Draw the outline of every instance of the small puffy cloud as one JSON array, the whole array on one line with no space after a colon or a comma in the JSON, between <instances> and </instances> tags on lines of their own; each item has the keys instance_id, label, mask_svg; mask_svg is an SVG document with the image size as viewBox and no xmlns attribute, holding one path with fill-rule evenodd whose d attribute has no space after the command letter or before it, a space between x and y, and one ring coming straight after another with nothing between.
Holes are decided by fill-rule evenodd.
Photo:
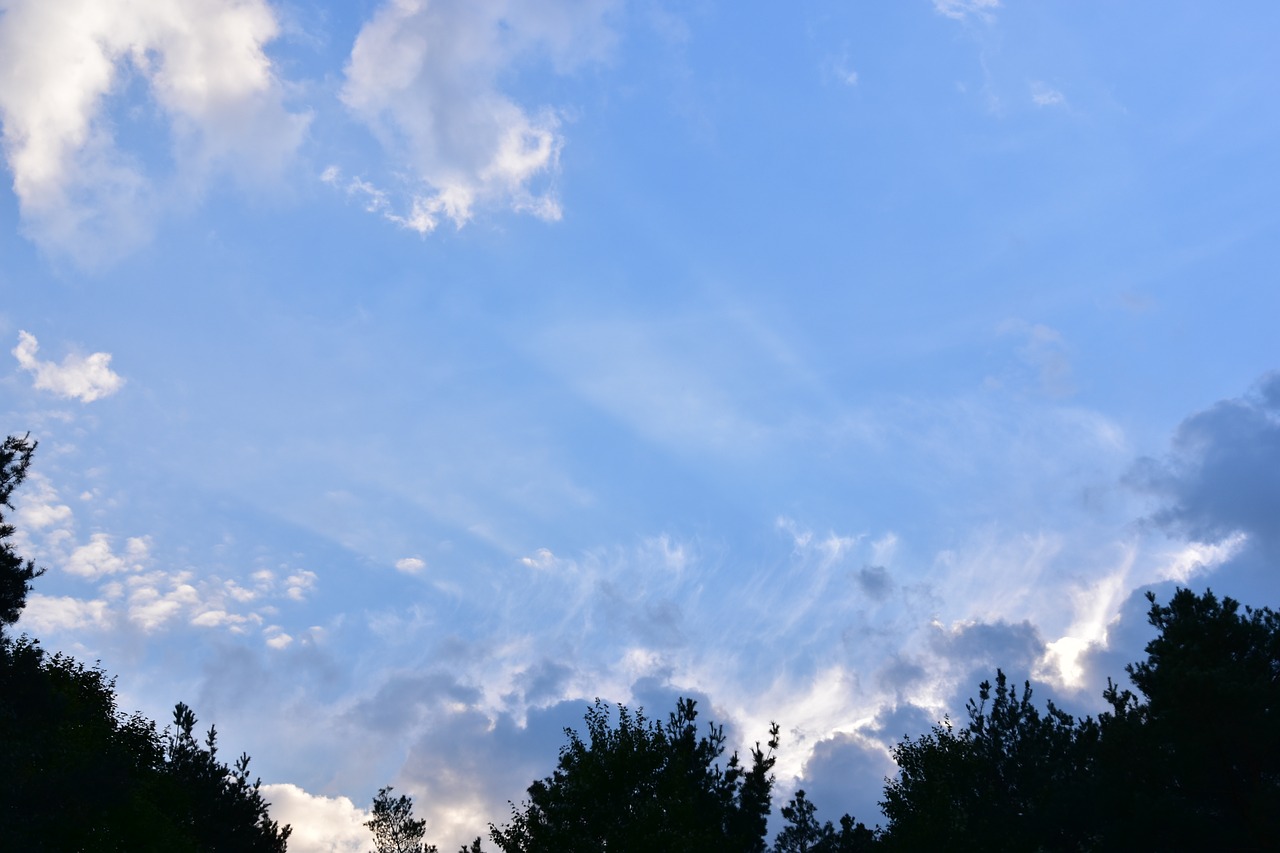
<instances>
[{"instance_id":1,"label":"small puffy cloud","mask_svg":"<svg viewBox=\"0 0 1280 853\"><path fill-rule=\"evenodd\" d=\"M480 205L503 207L553 221L560 218L561 210L552 190L535 190L535 183L554 174L563 142L559 117L549 109L529 111L499 90L499 79L520 59L532 55L549 57L555 70L565 72L586 61L602 59L614 40L603 19L613 3L608 0L554 0L534 6L505 0L481 3L417 0L388 1L361 30L352 52L341 97L353 114L373 127L389 150L413 175L407 212L392 211L386 192L359 178L342 181L336 168L326 170L324 179L364 199L367 209L423 235L432 231L446 218L460 228Z\"/></svg>"},{"instance_id":2,"label":"small puffy cloud","mask_svg":"<svg viewBox=\"0 0 1280 853\"><path fill-rule=\"evenodd\" d=\"M292 826L288 847L291 853L364 853L371 847L371 833L363 824L370 818L369 813L359 808L347 797L328 797L311 794L295 784L263 784L260 790L269 805L271 820Z\"/></svg>"},{"instance_id":3,"label":"small puffy cloud","mask_svg":"<svg viewBox=\"0 0 1280 853\"><path fill-rule=\"evenodd\" d=\"M1034 104L1041 107L1060 106L1067 102L1062 92L1052 88L1040 81L1036 81L1031 84L1031 97Z\"/></svg>"},{"instance_id":4,"label":"small puffy cloud","mask_svg":"<svg viewBox=\"0 0 1280 853\"><path fill-rule=\"evenodd\" d=\"M7 0L0 23L0 118L3 148L27 231L42 245L64 251L86 264L119 254L145 240L164 194L138 163L143 159L121 149L115 136L118 125L158 117L166 124L175 171L173 186L200 187L213 171L225 171L252 181L275 172L300 144L309 117L291 114L283 107L283 89L263 49L280 31L267 0L208 1L152 0L110 4L89 0ZM128 103L116 116L108 108L132 94L132 83L140 83L146 97L141 109Z\"/></svg>"},{"instance_id":5,"label":"small puffy cloud","mask_svg":"<svg viewBox=\"0 0 1280 853\"><path fill-rule=\"evenodd\" d=\"M124 379L110 369L111 355L103 352L94 353L86 357L70 354L60 364L37 359L38 343L35 336L25 331L19 331L19 343L12 351L21 368L34 375L34 385L36 389L49 391L60 397L77 399L86 403L114 394L124 383Z\"/></svg>"},{"instance_id":6,"label":"small puffy cloud","mask_svg":"<svg viewBox=\"0 0 1280 853\"><path fill-rule=\"evenodd\" d=\"M408 574L417 574L423 571L426 567L425 561L417 557L407 557L397 561L394 565L398 571Z\"/></svg>"},{"instance_id":7,"label":"small puffy cloud","mask_svg":"<svg viewBox=\"0 0 1280 853\"><path fill-rule=\"evenodd\" d=\"M141 571L149 557L150 543L148 537L133 537L126 540L124 552L119 555L112 550L112 538L103 532L91 535L89 543L76 548L71 554L64 566L64 571L84 578L95 579L108 575Z\"/></svg>"},{"instance_id":8,"label":"small puffy cloud","mask_svg":"<svg viewBox=\"0 0 1280 853\"><path fill-rule=\"evenodd\" d=\"M314 587L318 576L313 571L301 570L287 577L285 581L286 587L286 594L290 599L301 602Z\"/></svg>"},{"instance_id":9,"label":"small puffy cloud","mask_svg":"<svg viewBox=\"0 0 1280 853\"><path fill-rule=\"evenodd\" d=\"M993 11L1001 6L999 0L934 0L934 8L939 14L957 20L964 20L972 16L985 20L993 18Z\"/></svg>"},{"instance_id":10,"label":"small puffy cloud","mask_svg":"<svg viewBox=\"0 0 1280 853\"><path fill-rule=\"evenodd\" d=\"M520 559L521 564L532 569L545 571L556 567L560 561L549 549L541 548L536 550L532 556L527 556Z\"/></svg>"},{"instance_id":11,"label":"small puffy cloud","mask_svg":"<svg viewBox=\"0 0 1280 853\"><path fill-rule=\"evenodd\" d=\"M146 632L152 632L181 617L184 612L190 612L200 607L202 603L200 592L190 583L191 573L178 573L170 575L162 572L156 572L147 575L131 577L129 598L127 611L129 620Z\"/></svg>"}]
</instances>

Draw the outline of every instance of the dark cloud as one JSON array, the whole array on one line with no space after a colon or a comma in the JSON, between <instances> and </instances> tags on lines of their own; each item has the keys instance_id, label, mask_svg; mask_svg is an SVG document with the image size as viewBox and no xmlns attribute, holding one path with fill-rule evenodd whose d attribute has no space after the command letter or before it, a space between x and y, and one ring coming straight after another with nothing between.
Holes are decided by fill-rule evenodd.
<instances>
[{"instance_id":1,"label":"dark cloud","mask_svg":"<svg viewBox=\"0 0 1280 853\"><path fill-rule=\"evenodd\" d=\"M886 568L879 566L866 566L857 573L856 580L859 587L867 596L876 601L884 601L892 590L892 580Z\"/></svg>"},{"instance_id":2,"label":"dark cloud","mask_svg":"<svg viewBox=\"0 0 1280 853\"><path fill-rule=\"evenodd\" d=\"M883 689L892 691L899 694L925 677L926 673L925 669L917 663L901 657L896 657L875 673L876 684Z\"/></svg>"},{"instance_id":3,"label":"dark cloud","mask_svg":"<svg viewBox=\"0 0 1280 853\"><path fill-rule=\"evenodd\" d=\"M532 705L541 705L554 698L563 695L563 687L575 671L571 667L548 660L543 660L520 673L515 679L523 695L525 702Z\"/></svg>"},{"instance_id":4,"label":"dark cloud","mask_svg":"<svg viewBox=\"0 0 1280 853\"><path fill-rule=\"evenodd\" d=\"M1223 401L1184 420L1175 433L1170 454L1161 459L1142 458L1124 479L1127 484L1162 497L1166 503L1150 520L1172 534L1203 542L1214 542L1240 530L1259 541L1271 551L1280 550L1280 371L1263 376L1250 394L1242 398Z\"/></svg>"},{"instance_id":5,"label":"dark cloud","mask_svg":"<svg viewBox=\"0 0 1280 853\"><path fill-rule=\"evenodd\" d=\"M462 683L454 676L445 672L434 672L393 675L370 697L357 704L348 715L352 721L382 734L392 734L408 729L426 714L446 702L473 705L481 699L481 692L476 688Z\"/></svg>"},{"instance_id":6,"label":"dark cloud","mask_svg":"<svg viewBox=\"0 0 1280 853\"><path fill-rule=\"evenodd\" d=\"M910 703L904 703L881 709L871 725L863 729L866 733L873 736L887 747L891 747L908 736L915 738L929 731L937 720L922 708Z\"/></svg>"},{"instance_id":7,"label":"dark cloud","mask_svg":"<svg viewBox=\"0 0 1280 853\"><path fill-rule=\"evenodd\" d=\"M885 822L878 803L882 796L884 779L895 772L895 765L883 749L854 735L840 733L817 743L804 768L798 784L814 803L820 820L837 823L842 814L849 813L856 819L870 825Z\"/></svg>"},{"instance_id":8,"label":"dark cloud","mask_svg":"<svg viewBox=\"0 0 1280 853\"><path fill-rule=\"evenodd\" d=\"M939 627L931 638L931 645L936 652L955 662L981 669L1001 668L1010 673L1029 671L1044 653L1045 645L1036 627L1028 621L1013 623L999 621L992 623L974 623L949 632Z\"/></svg>"}]
</instances>

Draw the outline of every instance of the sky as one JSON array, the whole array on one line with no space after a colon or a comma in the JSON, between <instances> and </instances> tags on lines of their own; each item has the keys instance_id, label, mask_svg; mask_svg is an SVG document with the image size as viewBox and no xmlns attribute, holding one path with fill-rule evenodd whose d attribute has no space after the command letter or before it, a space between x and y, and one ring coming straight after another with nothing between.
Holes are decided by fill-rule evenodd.
<instances>
[{"instance_id":1,"label":"sky","mask_svg":"<svg viewBox=\"0 0 1280 853\"><path fill-rule=\"evenodd\" d=\"M713 0L356 0L0 0L0 429L39 440L33 471L16 500L17 548L45 567L18 627L115 675L121 706L166 722L179 699L217 727L228 754L247 750L296 852L370 850L363 811L383 784L412 795L432 842L451 849L506 818L596 696L663 716L689 695L744 750L781 724L776 805L804 786L826 820L847 811L873 825L893 743L962 708L997 666L1078 715L1102 709L1101 690L1148 641L1143 592L1206 587L1256 606L1280 604L1280 285L1280 6L1265 4L873 0L730 3Z\"/></svg>"}]
</instances>

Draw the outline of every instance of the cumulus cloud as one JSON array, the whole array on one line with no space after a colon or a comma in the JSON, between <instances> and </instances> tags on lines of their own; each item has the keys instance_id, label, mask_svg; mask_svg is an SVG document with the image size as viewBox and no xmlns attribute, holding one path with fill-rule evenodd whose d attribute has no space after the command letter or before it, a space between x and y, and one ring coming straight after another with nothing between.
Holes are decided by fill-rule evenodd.
<instances>
[{"instance_id":1,"label":"cumulus cloud","mask_svg":"<svg viewBox=\"0 0 1280 853\"><path fill-rule=\"evenodd\" d=\"M25 331L20 331L18 345L11 351L22 369L34 375L34 388L49 391L60 397L77 399L87 403L113 394L124 385L124 379L110 369L111 354L102 352L94 353L86 357L70 354L59 364L37 359L38 342L35 336Z\"/></svg>"},{"instance_id":2,"label":"cumulus cloud","mask_svg":"<svg viewBox=\"0 0 1280 853\"><path fill-rule=\"evenodd\" d=\"M63 568L68 573L89 579L96 579L108 575L141 571L149 557L150 541L145 537L132 537L126 541L123 553L117 555L112 548L112 537L102 532L91 535L89 543L78 547L73 551Z\"/></svg>"},{"instance_id":3,"label":"cumulus cloud","mask_svg":"<svg viewBox=\"0 0 1280 853\"><path fill-rule=\"evenodd\" d=\"M42 636L54 631L78 631L90 628L100 629L110 624L111 614L109 603L103 599L82 600L67 596L50 596L34 593L28 597L26 606L21 615L21 627Z\"/></svg>"},{"instance_id":4,"label":"cumulus cloud","mask_svg":"<svg viewBox=\"0 0 1280 853\"><path fill-rule=\"evenodd\" d=\"M294 853L364 853L371 847L371 832L362 824L369 819L369 813L358 807L347 797L327 797L312 794L293 784L265 784L260 788L264 798L269 805L271 818L279 823L293 826L287 847Z\"/></svg>"},{"instance_id":5,"label":"cumulus cloud","mask_svg":"<svg viewBox=\"0 0 1280 853\"><path fill-rule=\"evenodd\" d=\"M478 206L504 207L550 220L560 219L561 211L553 190L534 186L555 172L563 142L560 117L551 109L529 110L499 90L499 78L528 56L548 57L556 70L565 72L582 63L607 56L613 37L604 20L611 0L551 0L533 5L504 0L476 4L454 0L393 0L384 4L358 35L348 66L342 98L354 115L369 124L414 177L406 210L393 212L385 192L360 178L344 181L336 167L326 171L325 179L364 199L368 209L422 235L433 231L445 218L460 227L472 218Z\"/></svg>"},{"instance_id":6,"label":"cumulus cloud","mask_svg":"<svg viewBox=\"0 0 1280 853\"><path fill-rule=\"evenodd\" d=\"M283 104L283 89L263 49L280 31L267 0L147 0L109 5L92 0L4 0L0 17L0 114L3 147L28 233L44 246L67 252L85 264L120 254L145 239L161 199L155 180L117 140L119 124L133 116L156 116L166 123L175 168L174 187L200 186L211 172L223 170L250 180L274 173L299 145L308 117L288 113ZM142 108L110 114L117 101L126 100L141 87L147 96ZM141 136L155 135L150 127Z\"/></svg>"}]
</instances>

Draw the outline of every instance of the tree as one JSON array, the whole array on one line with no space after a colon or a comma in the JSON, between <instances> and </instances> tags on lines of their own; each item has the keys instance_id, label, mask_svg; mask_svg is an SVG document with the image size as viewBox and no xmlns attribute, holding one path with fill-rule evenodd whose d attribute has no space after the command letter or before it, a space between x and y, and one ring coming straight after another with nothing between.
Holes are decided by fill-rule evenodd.
<instances>
[{"instance_id":1,"label":"tree","mask_svg":"<svg viewBox=\"0 0 1280 853\"><path fill-rule=\"evenodd\" d=\"M172 728L163 739L152 721L139 714L126 715L118 711L114 683L99 666L89 667L62 653L49 655L31 637L11 638L0 632L0 850L177 851L235 851L284 853L290 831L270 820L257 782L248 783L249 756L243 754L231 769L216 758L216 730L210 729L203 747L194 737L195 715L179 703ZM32 580L41 573L13 552L8 541L15 530L0 519L0 629L14 622L21 611ZM11 437L0 444L0 507L10 507L11 493L24 480L36 443Z\"/></svg>"},{"instance_id":2,"label":"tree","mask_svg":"<svg viewBox=\"0 0 1280 853\"><path fill-rule=\"evenodd\" d=\"M23 559L14 552L9 540L16 530L4 520L3 507L12 508L11 494L24 480L37 444L28 435L21 438L9 436L0 445L0 637L6 627L16 622L25 604L26 597L31 589L31 581L43 573L32 561Z\"/></svg>"},{"instance_id":3,"label":"tree","mask_svg":"<svg viewBox=\"0 0 1280 853\"><path fill-rule=\"evenodd\" d=\"M818 822L815 814L816 808L812 801L808 799L804 790L800 788L787 804L781 808L781 815L787 823L776 837L773 848L774 853L808 853L815 850L829 836L833 834L833 828L829 822L824 826Z\"/></svg>"},{"instance_id":4,"label":"tree","mask_svg":"<svg viewBox=\"0 0 1280 853\"><path fill-rule=\"evenodd\" d=\"M414 820L412 799L405 794L393 799L391 795L392 788L388 786L380 789L374 799L372 806L372 818L364 824L373 832L377 853L436 853L437 847L423 844L425 832L425 820Z\"/></svg>"},{"instance_id":5,"label":"tree","mask_svg":"<svg viewBox=\"0 0 1280 853\"><path fill-rule=\"evenodd\" d=\"M1241 608L1235 600L1178 589L1166 606L1149 593L1149 621L1158 634L1146 647L1146 660L1125 667L1137 693L1110 682L1103 696L1111 709L1096 719L1075 720L1049 703L1043 714L1032 703L1029 683L1019 695L999 670L994 695L989 682L980 684L979 699L968 703L969 724L959 730L947 719L919 739L907 738L894 749L900 773L886 784L883 806L890 822L883 839L891 849L918 850L954 847L995 850L1194 849L1257 850L1273 848L1280 829L1280 616L1269 609Z\"/></svg>"},{"instance_id":6,"label":"tree","mask_svg":"<svg viewBox=\"0 0 1280 853\"><path fill-rule=\"evenodd\" d=\"M1112 710L1101 717L1104 779L1113 834L1122 842L1170 848L1265 849L1280 835L1280 615L1268 609L1243 608L1229 596L1219 600L1210 589L1200 596L1187 589L1178 589L1168 604L1161 606L1150 592L1148 620L1159 633L1146 647L1147 659L1125 667L1138 694L1110 685L1105 695Z\"/></svg>"},{"instance_id":7,"label":"tree","mask_svg":"<svg viewBox=\"0 0 1280 853\"><path fill-rule=\"evenodd\" d=\"M839 832L835 829L830 821L819 824L816 818L816 807L803 790L798 790L790 802L781 808L781 815L787 823L776 837L773 849L774 853L861 853L878 849L879 837L878 832L870 829L847 814L841 816Z\"/></svg>"},{"instance_id":8,"label":"tree","mask_svg":"<svg viewBox=\"0 0 1280 853\"><path fill-rule=\"evenodd\" d=\"M751 768L743 767L736 752L721 766L725 738L722 726L710 725L704 735L698 736L696 702L682 697L664 725L648 719L641 710L633 713L619 704L615 725L610 707L598 699L586 712L587 739L570 728L554 774L529 786L529 799L522 808L512 807L512 821L502 828L491 826L491 839L505 853L564 853L610 851L718 851L750 853L764 852L778 734L777 724L772 725L766 751L758 742L752 750Z\"/></svg>"},{"instance_id":9,"label":"tree","mask_svg":"<svg viewBox=\"0 0 1280 853\"><path fill-rule=\"evenodd\" d=\"M1093 830L1082 807L1087 800L1097 727L1090 719L1080 724L1050 702L1044 715L1031 702L1032 692L1028 681L1021 692L1008 686L1005 674L998 669L994 695L990 681L979 684L979 700L967 702L968 726L958 729L948 718L917 739L907 738L892 750L899 767L898 778L887 781L882 805L889 822L884 838L892 849L919 850L970 844L991 850L1077 850L1088 846Z\"/></svg>"}]
</instances>

